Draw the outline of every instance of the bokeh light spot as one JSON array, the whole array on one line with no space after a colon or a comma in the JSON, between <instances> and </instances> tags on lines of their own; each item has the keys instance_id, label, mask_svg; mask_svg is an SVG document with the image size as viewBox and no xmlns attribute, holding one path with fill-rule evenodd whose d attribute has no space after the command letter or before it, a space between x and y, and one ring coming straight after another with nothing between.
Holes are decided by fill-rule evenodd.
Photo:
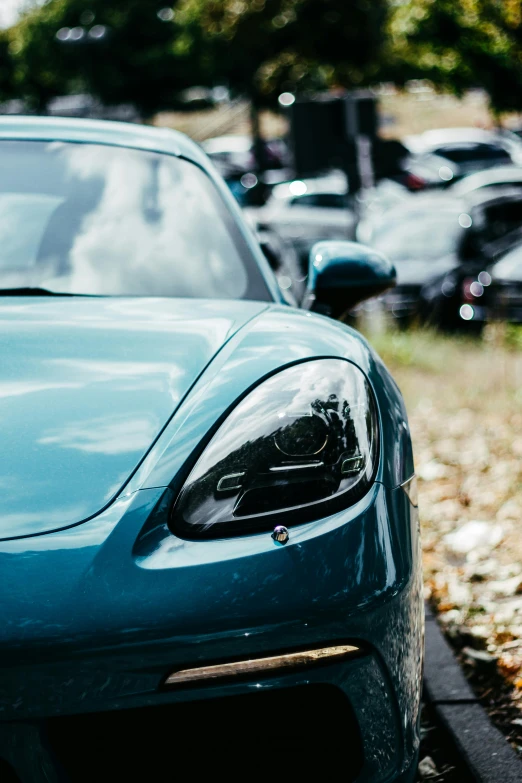
<instances>
[{"instance_id":1,"label":"bokeh light spot","mask_svg":"<svg viewBox=\"0 0 522 783\"><path fill-rule=\"evenodd\" d=\"M307 186L304 182L300 180L296 180L289 184L289 189L292 194L296 196L304 195L307 191Z\"/></svg>"},{"instance_id":2,"label":"bokeh light spot","mask_svg":"<svg viewBox=\"0 0 522 783\"><path fill-rule=\"evenodd\" d=\"M474 316L474 310L472 306L468 304L461 305L461 307L459 312L460 316L463 320L468 321L472 320Z\"/></svg>"}]
</instances>

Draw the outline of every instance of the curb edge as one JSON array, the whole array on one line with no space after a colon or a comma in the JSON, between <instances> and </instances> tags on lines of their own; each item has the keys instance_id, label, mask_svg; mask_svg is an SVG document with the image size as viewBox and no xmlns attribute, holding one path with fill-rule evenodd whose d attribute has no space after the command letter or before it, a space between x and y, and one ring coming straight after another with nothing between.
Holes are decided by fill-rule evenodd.
<instances>
[{"instance_id":1,"label":"curb edge","mask_svg":"<svg viewBox=\"0 0 522 783\"><path fill-rule=\"evenodd\" d=\"M468 768L478 783L522 783L522 761L511 747L503 734L492 724L486 712L478 700L464 676L462 670L431 611L426 606L425 668L424 675L424 683L427 700L434 708L440 721L451 735L459 752Z\"/></svg>"}]
</instances>

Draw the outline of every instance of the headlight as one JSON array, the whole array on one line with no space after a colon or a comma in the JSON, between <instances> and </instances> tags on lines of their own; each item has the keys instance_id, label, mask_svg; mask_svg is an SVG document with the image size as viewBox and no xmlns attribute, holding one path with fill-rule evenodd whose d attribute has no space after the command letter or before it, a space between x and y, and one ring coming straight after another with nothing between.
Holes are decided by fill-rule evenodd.
<instances>
[{"instance_id":1,"label":"headlight","mask_svg":"<svg viewBox=\"0 0 522 783\"><path fill-rule=\"evenodd\" d=\"M320 359L291 366L264 381L239 402L216 432L190 473L173 511L173 529L186 538L209 537L213 538L273 528L277 524L292 524L320 518L346 507L362 497L372 482L376 467L378 448L377 418L373 397L363 373L350 363L340 359Z\"/></svg>"}]
</instances>

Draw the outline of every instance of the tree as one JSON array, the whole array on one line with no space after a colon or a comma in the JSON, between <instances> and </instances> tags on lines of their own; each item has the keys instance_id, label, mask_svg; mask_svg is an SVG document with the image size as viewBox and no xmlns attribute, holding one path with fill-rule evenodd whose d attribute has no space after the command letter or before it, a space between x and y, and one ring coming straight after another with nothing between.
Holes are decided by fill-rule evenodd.
<instances>
[{"instance_id":1,"label":"tree","mask_svg":"<svg viewBox=\"0 0 522 783\"><path fill-rule=\"evenodd\" d=\"M9 51L14 63L14 79L17 89L18 97L25 99L30 107L38 111L43 111L51 98L67 92L73 81L70 72L66 70L62 54L55 39L56 29L52 12L47 8L28 12L17 25L7 31L9 42Z\"/></svg>"},{"instance_id":2,"label":"tree","mask_svg":"<svg viewBox=\"0 0 522 783\"><path fill-rule=\"evenodd\" d=\"M255 152L259 170L263 168L264 149L259 132L259 108L275 103L278 94L287 91L294 92L315 91L332 87L358 87L371 81L378 64L388 10L387 0L257 0L180 0L177 9L177 18L184 30L184 41L209 79L215 83L226 83L233 93L245 96L250 100Z\"/></svg>"},{"instance_id":3,"label":"tree","mask_svg":"<svg viewBox=\"0 0 522 783\"><path fill-rule=\"evenodd\" d=\"M356 87L371 80L383 41L385 24L388 12L387 0L250 0L179 0L177 16L185 31L186 44L205 56L212 61L214 81L227 83L237 93L249 96L256 104L269 103L283 90L293 91L337 86Z\"/></svg>"},{"instance_id":4,"label":"tree","mask_svg":"<svg viewBox=\"0 0 522 783\"><path fill-rule=\"evenodd\" d=\"M146 117L175 102L176 93L197 81L197 63L191 61L190 53L176 45L182 32L176 22L172 7L148 0L70 0L48 0L44 5L25 14L11 32L12 44L17 63L18 80L22 93L38 109L42 109L53 96L74 91L88 91L107 103L132 102Z\"/></svg>"},{"instance_id":5,"label":"tree","mask_svg":"<svg viewBox=\"0 0 522 783\"><path fill-rule=\"evenodd\" d=\"M52 96L73 90L87 90L107 102L132 101L147 115L174 102L176 93L188 86L227 83L235 93L249 96L255 108L273 101L280 91L326 88L333 85L354 87L369 81L375 71L388 11L386 0L213 0L162 0L120 0L47 0L43 5L28 11L10 33L10 50L16 59L16 78L21 91L37 109L43 108Z\"/></svg>"},{"instance_id":6,"label":"tree","mask_svg":"<svg viewBox=\"0 0 522 783\"><path fill-rule=\"evenodd\" d=\"M481 87L488 93L492 108L497 112L522 109L522 5L519 0L408 0L397 5L390 23L390 64L405 75L427 78L447 89L459 94L469 87Z\"/></svg>"},{"instance_id":7,"label":"tree","mask_svg":"<svg viewBox=\"0 0 522 783\"><path fill-rule=\"evenodd\" d=\"M16 69L14 58L10 50L11 42L9 35L6 31L0 31L0 101L4 101L16 97L15 71Z\"/></svg>"}]
</instances>

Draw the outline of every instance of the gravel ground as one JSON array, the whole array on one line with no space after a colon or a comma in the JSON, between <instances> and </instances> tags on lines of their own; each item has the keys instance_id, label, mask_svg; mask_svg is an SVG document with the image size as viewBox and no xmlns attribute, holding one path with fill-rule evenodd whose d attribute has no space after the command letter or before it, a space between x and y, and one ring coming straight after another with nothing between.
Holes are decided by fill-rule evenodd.
<instances>
[{"instance_id":1,"label":"gravel ground","mask_svg":"<svg viewBox=\"0 0 522 783\"><path fill-rule=\"evenodd\" d=\"M369 336L399 384L406 399L414 443L422 525L426 594L459 655L472 684L496 724L506 733L513 746L522 754L522 538L519 533L522 508L522 331L499 326L486 333L483 339L448 338L421 331L379 334Z\"/></svg>"}]
</instances>

